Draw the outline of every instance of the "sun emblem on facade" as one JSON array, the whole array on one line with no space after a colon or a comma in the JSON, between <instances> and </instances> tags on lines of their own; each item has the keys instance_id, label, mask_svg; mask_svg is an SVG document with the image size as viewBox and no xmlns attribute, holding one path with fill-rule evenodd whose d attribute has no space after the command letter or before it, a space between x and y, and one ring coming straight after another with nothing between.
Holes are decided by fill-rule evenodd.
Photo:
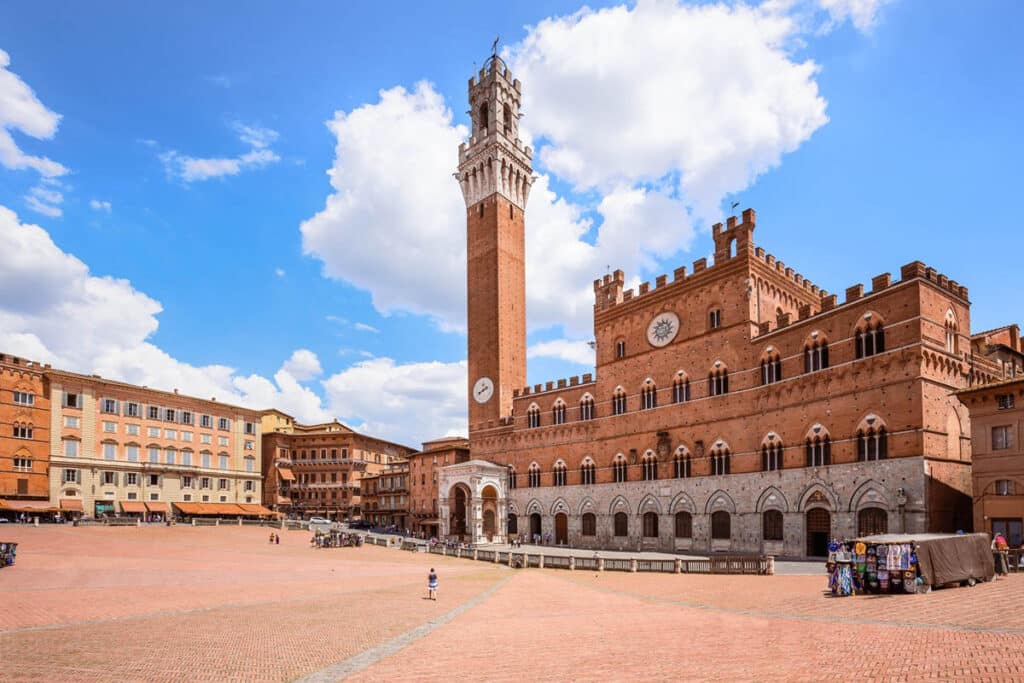
<instances>
[{"instance_id":1,"label":"sun emblem on facade","mask_svg":"<svg viewBox=\"0 0 1024 683\"><path fill-rule=\"evenodd\" d=\"M675 326L670 320L663 318L657 320L654 327L653 334L657 341L664 342L672 338L675 331Z\"/></svg>"},{"instance_id":2,"label":"sun emblem on facade","mask_svg":"<svg viewBox=\"0 0 1024 683\"><path fill-rule=\"evenodd\" d=\"M669 312L664 312L655 317L648 326L647 335L650 344L657 347L665 346L673 340L679 331L680 325L679 320L675 313Z\"/></svg>"}]
</instances>

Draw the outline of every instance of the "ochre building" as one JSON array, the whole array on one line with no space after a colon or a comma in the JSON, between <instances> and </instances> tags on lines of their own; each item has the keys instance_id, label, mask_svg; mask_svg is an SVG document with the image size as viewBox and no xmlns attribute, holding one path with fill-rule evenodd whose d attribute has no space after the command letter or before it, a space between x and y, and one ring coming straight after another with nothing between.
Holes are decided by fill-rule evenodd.
<instances>
[{"instance_id":1,"label":"ochre building","mask_svg":"<svg viewBox=\"0 0 1024 683\"><path fill-rule=\"evenodd\" d=\"M386 466L382 471L369 474L363 477L360 483L363 500L363 518L375 526L386 527L395 527L400 530L408 530L409 494L409 462L399 461Z\"/></svg>"},{"instance_id":2,"label":"ochre building","mask_svg":"<svg viewBox=\"0 0 1024 683\"><path fill-rule=\"evenodd\" d=\"M15 519L22 515L33 516L55 509L49 502L49 389L44 373L46 368L38 363L0 353L0 517Z\"/></svg>"},{"instance_id":3,"label":"ochre building","mask_svg":"<svg viewBox=\"0 0 1024 683\"><path fill-rule=\"evenodd\" d=\"M402 462L416 449L359 433L337 421L314 425L299 424L290 416L278 410L267 410L262 413L263 437L263 494L268 507L278 512L295 517L324 516L333 519L355 520L363 517L365 510L360 484L363 477L384 471L390 464Z\"/></svg>"},{"instance_id":4,"label":"ochre building","mask_svg":"<svg viewBox=\"0 0 1024 683\"><path fill-rule=\"evenodd\" d=\"M1002 533L1012 547L1020 547L1024 541L1024 376L962 390L958 395L970 412L972 431L974 530L992 533Z\"/></svg>"},{"instance_id":5,"label":"ochre building","mask_svg":"<svg viewBox=\"0 0 1024 683\"><path fill-rule=\"evenodd\" d=\"M849 537L859 533L949 531L972 526L969 415L953 392L1001 376L1002 367L971 341L968 288L919 261L848 287L841 297L827 292L754 243L756 216L750 209L713 227L715 255L629 290L622 270L594 282L594 330L596 373L526 387L524 214L531 178L531 151L516 137L521 86L496 56L468 83L473 133L459 149L459 180L467 206L469 406L471 462L486 461L508 467L496 517L512 535L537 535L578 547L821 556L830 536ZM492 535L476 517L481 495L468 475L438 493L443 534L462 528L473 540Z\"/></svg>"}]
</instances>

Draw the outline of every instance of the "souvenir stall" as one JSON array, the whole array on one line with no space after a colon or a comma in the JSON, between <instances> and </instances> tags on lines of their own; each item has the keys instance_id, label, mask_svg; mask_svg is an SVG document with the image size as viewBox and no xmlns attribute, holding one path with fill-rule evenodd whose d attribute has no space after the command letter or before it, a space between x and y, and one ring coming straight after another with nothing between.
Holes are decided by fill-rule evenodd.
<instances>
[{"instance_id":1,"label":"souvenir stall","mask_svg":"<svg viewBox=\"0 0 1024 683\"><path fill-rule=\"evenodd\" d=\"M865 537L848 541L830 541L827 568L830 590L834 596L846 596L855 594L904 593L927 592L931 587L991 580L994 574L994 565L987 534L888 534Z\"/></svg>"},{"instance_id":2,"label":"souvenir stall","mask_svg":"<svg viewBox=\"0 0 1024 683\"><path fill-rule=\"evenodd\" d=\"M13 565L15 561L16 551L18 544L13 542L0 542L0 568Z\"/></svg>"}]
</instances>

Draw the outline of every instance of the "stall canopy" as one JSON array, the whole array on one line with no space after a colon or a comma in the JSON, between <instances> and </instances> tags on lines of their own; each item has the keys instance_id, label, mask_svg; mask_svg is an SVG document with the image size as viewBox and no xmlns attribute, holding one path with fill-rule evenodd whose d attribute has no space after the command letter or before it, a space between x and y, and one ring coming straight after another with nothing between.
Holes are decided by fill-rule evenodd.
<instances>
[{"instance_id":1,"label":"stall canopy","mask_svg":"<svg viewBox=\"0 0 1024 683\"><path fill-rule=\"evenodd\" d=\"M0 510L6 510L20 512L32 512L39 513L54 512L58 510L47 501L10 500L0 499Z\"/></svg>"},{"instance_id":2,"label":"stall canopy","mask_svg":"<svg viewBox=\"0 0 1024 683\"><path fill-rule=\"evenodd\" d=\"M238 504L238 507L242 509L246 515L273 516L275 513L261 505L255 504Z\"/></svg>"},{"instance_id":3,"label":"stall canopy","mask_svg":"<svg viewBox=\"0 0 1024 683\"><path fill-rule=\"evenodd\" d=\"M249 504L219 503L203 503L177 502L172 504L181 514L192 516L223 516L227 517L250 516L270 516L275 514L261 505Z\"/></svg>"},{"instance_id":4,"label":"stall canopy","mask_svg":"<svg viewBox=\"0 0 1024 683\"><path fill-rule=\"evenodd\" d=\"M79 499L72 499L62 498L60 501L60 508L62 511L73 512L84 512L83 501Z\"/></svg>"},{"instance_id":5,"label":"stall canopy","mask_svg":"<svg viewBox=\"0 0 1024 683\"><path fill-rule=\"evenodd\" d=\"M165 503L153 502L146 502L146 507L148 511L152 514L158 514L167 515L167 508Z\"/></svg>"},{"instance_id":6,"label":"stall canopy","mask_svg":"<svg viewBox=\"0 0 1024 683\"><path fill-rule=\"evenodd\" d=\"M859 540L867 544L911 544L915 546L921 576L925 584L935 586L964 581L971 579L988 581L994 577L994 563L988 535L983 533L971 534L922 534L918 535L896 534L887 534L864 537Z\"/></svg>"},{"instance_id":7,"label":"stall canopy","mask_svg":"<svg viewBox=\"0 0 1024 683\"><path fill-rule=\"evenodd\" d=\"M145 504L141 501L135 501L127 500L125 501L120 501L120 505L122 513L146 513L146 509Z\"/></svg>"}]
</instances>

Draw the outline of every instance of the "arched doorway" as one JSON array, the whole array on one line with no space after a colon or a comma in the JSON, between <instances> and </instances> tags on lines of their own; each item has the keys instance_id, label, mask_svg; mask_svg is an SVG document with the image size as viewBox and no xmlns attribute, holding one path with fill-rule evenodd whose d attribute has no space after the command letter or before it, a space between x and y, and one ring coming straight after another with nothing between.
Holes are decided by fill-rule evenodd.
<instances>
[{"instance_id":1,"label":"arched doorway","mask_svg":"<svg viewBox=\"0 0 1024 683\"><path fill-rule=\"evenodd\" d=\"M488 541L492 541L496 530L495 517L495 512L492 510L483 510L483 532Z\"/></svg>"},{"instance_id":2,"label":"arched doorway","mask_svg":"<svg viewBox=\"0 0 1024 683\"><path fill-rule=\"evenodd\" d=\"M530 516L530 523L531 543L534 539L534 537L539 537L541 534L541 515L538 513L532 513Z\"/></svg>"},{"instance_id":3,"label":"arched doorway","mask_svg":"<svg viewBox=\"0 0 1024 683\"><path fill-rule=\"evenodd\" d=\"M642 533L644 538L657 538L659 534L658 525L658 514L652 511L649 511L644 513L642 520Z\"/></svg>"},{"instance_id":4,"label":"arched doorway","mask_svg":"<svg viewBox=\"0 0 1024 683\"><path fill-rule=\"evenodd\" d=\"M451 516L450 528L451 534L460 537L465 536L467 529L466 525L467 521L466 515L467 511L468 498L466 490L461 486L454 487L454 498Z\"/></svg>"},{"instance_id":5,"label":"arched doorway","mask_svg":"<svg viewBox=\"0 0 1024 683\"><path fill-rule=\"evenodd\" d=\"M494 486L489 485L484 487L481 493L482 523L482 528L483 534L488 542L492 542L497 531L498 493Z\"/></svg>"},{"instance_id":6,"label":"arched doorway","mask_svg":"<svg viewBox=\"0 0 1024 683\"><path fill-rule=\"evenodd\" d=\"M510 536L518 535L518 520L517 515L513 513L509 513L507 521L507 531Z\"/></svg>"},{"instance_id":7,"label":"arched doorway","mask_svg":"<svg viewBox=\"0 0 1024 683\"><path fill-rule=\"evenodd\" d=\"M806 552L809 557L826 557L828 553L828 544L831 533L831 517L829 511L824 508L812 508L806 512Z\"/></svg>"},{"instance_id":8,"label":"arched doorway","mask_svg":"<svg viewBox=\"0 0 1024 683\"><path fill-rule=\"evenodd\" d=\"M568 516L564 513L557 513L555 516L555 541L556 545L568 544Z\"/></svg>"},{"instance_id":9,"label":"arched doorway","mask_svg":"<svg viewBox=\"0 0 1024 683\"><path fill-rule=\"evenodd\" d=\"M870 507L859 510L858 517L858 536L865 536L888 533L888 513L883 509L874 507Z\"/></svg>"}]
</instances>

